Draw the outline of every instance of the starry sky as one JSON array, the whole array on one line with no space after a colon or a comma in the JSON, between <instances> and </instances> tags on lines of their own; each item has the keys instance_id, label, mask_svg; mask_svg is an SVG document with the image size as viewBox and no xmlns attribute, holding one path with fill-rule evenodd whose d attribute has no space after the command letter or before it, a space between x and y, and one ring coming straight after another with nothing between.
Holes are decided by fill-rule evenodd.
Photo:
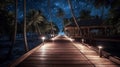
<instances>
[{"instance_id":1,"label":"starry sky","mask_svg":"<svg viewBox=\"0 0 120 67\"><path fill-rule=\"evenodd\" d=\"M27 12L32 9L38 10L42 11L43 15L47 18L48 21L52 21L57 25L60 30L60 32L63 27L62 21L63 21L61 18L57 17L57 15L58 9L62 9L63 10L65 14L63 18L71 18L71 14L69 5L68 4L67 0L49 0L49 6L48 4L48 0L26 0L27 2L26 8ZM92 2L88 2L88 0L71 0L71 1L73 8L75 16L78 17L81 15L79 14L81 10L86 9L91 11L91 15L93 16L95 15L99 15L100 17L101 13L101 8L97 9L93 6L93 2L91 1ZM22 20L23 18L23 0L18 0L18 20ZM109 8L105 8L104 13L105 14L107 15ZM12 7L9 7L9 9L12 9ZM51 20L50 18L51 15ZM50 12L49 10L50 8Z\"/></svg>"}]
</instances>

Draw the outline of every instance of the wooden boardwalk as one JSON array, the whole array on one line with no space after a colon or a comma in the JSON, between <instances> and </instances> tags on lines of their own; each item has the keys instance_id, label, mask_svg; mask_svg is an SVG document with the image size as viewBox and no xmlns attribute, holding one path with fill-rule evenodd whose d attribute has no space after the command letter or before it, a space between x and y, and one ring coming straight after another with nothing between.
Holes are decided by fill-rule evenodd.
<instances>
[{"instance_id":1,"label":"wooden boardwalk","mask_svg":"<svg viewBox=\"0 0 120 67\"><path fill-rule=\"evenodd\" d=\"M56 39L53 41L49 42L45 42L44 45L43 45L39 48L36 50L26 58L20 63L14 66L17 67L96 67L96 66L91 60L86 57L88 55L84 54L85 50L84 52L81 48L81 50L74 45L73 44L71 41L64 37L58 37L58 39ZM15 65L11 66L9 67L15 67L13 66ZM106 66L101 66L104 67ZM102 61L101 63L103 63ZM114 67L113 65L112 67Z\"/></svg>"}]
</instances>

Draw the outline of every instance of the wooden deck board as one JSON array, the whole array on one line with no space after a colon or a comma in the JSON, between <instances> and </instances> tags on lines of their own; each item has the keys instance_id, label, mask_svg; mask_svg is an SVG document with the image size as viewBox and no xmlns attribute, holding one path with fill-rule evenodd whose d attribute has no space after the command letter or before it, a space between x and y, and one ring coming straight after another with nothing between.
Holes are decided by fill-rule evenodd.
<instances>
[{"instance_id":1,"label":"wooden deck board","mask_svg":"<svg viewBox=\"0 0 120 67\"><path fill-rule=\"evenodd\" d=\"M94 67L94 65L82 54L79 50L74 47L74 45L67 40L62 39L64 40L60 41L62 42L58 41L45 43L44 45L33 53L22 62L18 65L16 66L19 67Z\"/></svg>"},{"instance_id":2,"label":"wooden deck board","mask_svg":"<svg viewBox=\"0 0 120 67\"><path fill-rule=\"evenodd\" d=\"M118 65L114 63L109 60L104 58L100 58L98 54L96 54L96 52L89 48L85 46L81 45L79 44L81 43L78 43L74 42L74 44L67 39L68 38L62 37L58 37L58 39L54 39L56 40L50 42L46 42L40 46L36 47L36 48L30 51L26 54L21 57L13 63L10 67L120 67L120 65Z\"/></svg>"},{"instance_id":3,"label":"wooden deck board","mask_svg":"<svg viewBox=\"0 0 120 67\"><path fill-rule=\"evenodd\" d=\"M16 67L93 67L93 65L89 64L88 65L84 64L50 64L42 65L38 64L36 65L31 64L27 65L21 65Z\"/></svg>"}]
</instances>

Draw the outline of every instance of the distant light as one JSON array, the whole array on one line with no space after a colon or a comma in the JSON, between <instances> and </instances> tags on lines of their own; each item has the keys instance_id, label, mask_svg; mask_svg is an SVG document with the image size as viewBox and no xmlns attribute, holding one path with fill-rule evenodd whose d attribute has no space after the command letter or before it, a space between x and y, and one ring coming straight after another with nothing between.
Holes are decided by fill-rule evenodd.
<instances>
[{"instance_id":1,"label":"distant light","mask_svg":"<svg viewBox=\"0 0 120 67\"><path fill-rule=\"evenodd\" d=\"M84 43L84 39L80 39L82 40L82 43Z\"/></svg>"},{"instance_id":2,"label":"distant light","mask_svg":"<svg viewBox=\"0 0 120 67\"><path fill-rule=\"evenodd\" d=\"M44 36L40 39L45 40L45 37Z\"/></svg>"},{"instance_id":3,"label":"distant light","mask_svg":"<svg viewBox=\"0 0 120 67\"><path fill-rule=\"evenodd\" d=\"M54 37L54 34L51 34L51 37Z\"/></svg>"},{"instance_id":4,"label":"distant light","mask_svg":"<svg viewBox=\"0 0 120 67\"><path fill-rule=\"evenodd\" d=\"M102 46L98 46L99 50L100 49L104 48Z\"/></svg>"},{"instance_id":5,"label":"distant light","mask_svg":"<svg viewBox=\"0 0 120 67\"><path fill-rule=\"evenodd\" d=\"M56 39L54 38L50 39L54 41Z\"/></svg>"}]
</instances>

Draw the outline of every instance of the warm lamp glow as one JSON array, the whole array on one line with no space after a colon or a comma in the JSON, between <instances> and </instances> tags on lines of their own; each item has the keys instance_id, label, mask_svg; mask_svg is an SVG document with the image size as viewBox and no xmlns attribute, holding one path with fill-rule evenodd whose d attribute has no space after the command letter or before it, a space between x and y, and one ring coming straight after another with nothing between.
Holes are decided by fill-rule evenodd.
<instances>
[{"instance_id":1,"label":"warm lamp glow","mask_svg":"<svg viewBox=\"0 0 120 67\"><path fill-rule=\"evenodd\" d=\"M98 46L99 50L100 49L104 48L102 46Z\"/></svg>"},{"instance_id":2,"label":"warm lamp glow","mask_svg":"<svg viewBox=\"0 0 120 67\"><path fill-rule=\"evenodd\" d=\"M45 40L45 37L42 37L42 40Z\"/></svg>"}]
</instances>

